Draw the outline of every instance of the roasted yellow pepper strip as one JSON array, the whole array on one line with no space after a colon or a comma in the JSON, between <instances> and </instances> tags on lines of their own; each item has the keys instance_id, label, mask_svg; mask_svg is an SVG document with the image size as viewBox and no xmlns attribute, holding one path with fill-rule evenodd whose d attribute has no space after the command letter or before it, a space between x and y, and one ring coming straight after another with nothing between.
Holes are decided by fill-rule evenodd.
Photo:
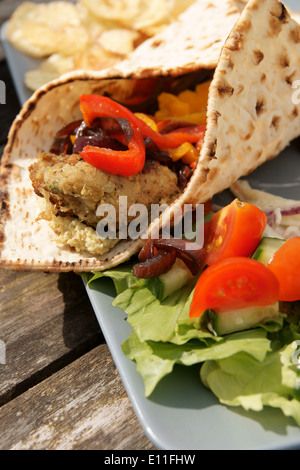
<instances>
[{"instance_id":1,"label":"roasted yellow pepper strip","mask_svg":"<svg viewBox=\"0 0 300 470\"><path fill-rule=\"evenodd\" d=\"M136 118L137 117L147 124L150 128L156 132L158 132L158 130L157 126L155 122L152 118L147 115L143 113L135 113Z\"/></svg>"},{"instance_id":2,"label":"roasted yellow pepper strip","mask_svg":"<svg viewBox=\"0 0 300 470\"><path fill-rule=\"evenodd\" d=\"M159 110L156 112L155 117L160 120L166 119L170 116L173 118L177 118L185 115L190 113L190 108L189 104L182 101L176 96L170 93L164 92L158 96L158 100Z\"/></svg>"},{"instance_id":3,"label":"roasted yellow pepper strip","mask_svg":"<svg viewBox=\"0 0 300 470\"><path fill-rule=\"evenodd\" d=\"M210 81L197 85L195 91L189 90L182 91L178 96L172 95L174 94L164 92L159 95L158 102L159 108L155 115L156 120L176 120L178 119L190 122L191 124L205 125L206 121L206 112L209 86L211 82Z\"/></svg>"},{"instance_id":4,"label":"roasted yellow pepper strip","mask_svg":"<svg viewBox=\"0 0 300 470\"><path fill-rule=\"evenodd\" d=\"M189 112L192 113L206 112L207 100L207 95L206 97L201 94L199 94L196 92L189 90L185 90L178 95L178 99L185 103L189 104Z\"/></svg>"},{"instance_id":5,"label":"roasted yellow pepper strip","mask_svg":"<svg viewBox=\"0 0 300 470\"><path fill-rule=\"evenodd\" d=\"M190 165L198 160L199 154L198 150L191 144L189 144L190 148L188 151L182 158L183 163Z\"/></svg>"},{"instance_id":6,"label":"roasted yellow pepper strip","mask_svg":"<svg viewBox=\"0 0 300 470\"><path fill-rule=\"evenodd\" d=\"M174 162L179 161L177 160L182 159L184 163L185 163L189 164L198 159L198 152L195 147L191 144L187 142L186 142L174 149L169 149L167 150L173 161Z\"/></svg>"}]
</instances>

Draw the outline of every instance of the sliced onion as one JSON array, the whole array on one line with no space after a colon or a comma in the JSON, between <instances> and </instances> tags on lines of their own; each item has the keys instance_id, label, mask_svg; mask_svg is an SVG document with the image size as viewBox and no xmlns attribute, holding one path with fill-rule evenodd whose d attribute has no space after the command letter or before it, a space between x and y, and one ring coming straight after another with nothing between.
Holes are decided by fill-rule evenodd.
<instances>
[{"instance_id":1,"label":"sliced onion","mask_svg":"<svg viewBox=\"0 0 300 470\"><path fill-rule=\"evenodd\" d=\"M50 149L50 153L52 153L58 155L62 155L71 154L72 152L72 145L69 136L61 138L56 138L52 144L51 148Z\"/></svg>"},{"instance_id":2,"label":"sliced onion","mask_svg":"<svg viewBox=\"0 0 300 470\"><path fill-rule=\"evenodd\" d=\"M65 126L56 133L56 137L64 137L72 135L75 135L79 127L81 126L82 120L76 120L78 121L74 121L69 124Z\"/></svg>"},{"instance_id":3,"label":"sliced onion","mask_svg":"<svg viewBox=\"0 0 300 470\"><path fill-rule=\"evenodd\" d=\"M124 118L119 118L109 117L103 116L105 117L100 117L95 119L92 124L94 128L100 128L106 135L110 135L122 131L125 135L127 146L132 138L134 132L130 124L129 120Z\"/></svg>"},{"instance_id":4,"label":"sliced onion","mask_svg":"<svg viewBox=\"0 0 300 470\"><path fill-rule=\"evenodd\" d=\"M147 260L152 258L157 252L157 251L154 244L154 240L151 239L147 240L147 241L142 249L139 254L138 257L141 262L143 262Z\"/></svg>"},{"instance_id":5,"label":"sliced onion","mask_svg":"<svg viewBox=\"0 0 300 470\"><path fill-rule=\"evenodd\" d=\"M128 148L118 140L111 137L105 136L82 136L76 139L73 148L73 153L78 153L84 149L88 145L89 145L101 148L107 148L118 151L121 150L127 150Z\"/></svg>"},{"instance_id":6,"label":"sliced onion","mask_svg":"<svg viewBox=\"0 0 300 470\"><path fill-rule=\"evenodd\" d=\"M145 142L146 152L146 159L149 160L156 161L169 167L171 167L173 162L169 154L165 151L161 151L154 141L150 138L146 138L144 142Z\"/></svg>"},{"instance_id":7,"label":"sliced onion","mask_svg":"<svg viewBox=\"0 0 300 470\"><path fill-rule=\"evenodd\" d=\"M282 208L282 210L279 206L278 210L280 210L282 216L291 216L300 214L300 206L292 206L294 207L286 208ZM264 211L267 216L268 217L272 217L276 209L272 209L270 210L266 210Z\"/></svg>"},{"instance_id":8,"label":"sliced onion","mask_svg":"<svg viewBox=\"0 0 300 470\"><path fill-rule=\"evenodd\" d=\"M100 127L91 127L87 126L85 122L83 120L82 122L78 129L77 130L76 135L76 139L86 136L92 136L97 137L105 135L103 131Z\"/></svg>"},{"instance_id":9,"label":"sliced onion","mask_svg":"<svg viewBox=\"0 0 300 470\"><path fill-rule=\"evenodd\" d=\"M176 170L178 177L178 185L180 190L183 191L187 185L190 179L193 174L193 171L190 166L179 162Z\"/></svg>"},{"instance_id":10,"label":"sliced onion","mask_svg":"<svg viewBox=\"0 0 300 470\"><path fill-rule=\"evenodd\" d=\"M300 214L300 207L298 206L299 207L294 207L287 209L281 209L281 212L282 216L291 216Z\"/></svg>"},{"instance_id":11,"label":"sliced onion","mask_svg":"<svg viewBox=\"0 0 300 470\"><path fill-rule=\"evenodd\" d=\"M169 121L166 121L165 125L160 129L160 133L162 134L166 134L173 131L178 129L181 128L191 127L195 127L196 125L191 123L187 121L173 120Z\"/></svg>"},{"instance_id":12,"label":"sliced onion","mask_svg":"<svg viewBox=\"0 0 300 470\"><path fill-rule=\"evenodd\" d=\"M166 252L159 250L155 255L144 262L135 265L133 269L133 275L138 278L144 278L144 279L156 277L169 271L175 262L176 258L176 254L175 250Z\"/></svg>"},{"instance_id":13,"label":"sliced onion","mask_svg":"<svg viewBox=\"0 0 300 470\"><path fill-rule=\"evenodd\" d=\"M206 252L204 248L201 248L194 242L182 239L160 239L153 242L155 246L158 250L171 251L175 250L176 256L182 260L190 270L194 276L201 272L205 265L205 254Z\"/></svg>"}]
</instances>

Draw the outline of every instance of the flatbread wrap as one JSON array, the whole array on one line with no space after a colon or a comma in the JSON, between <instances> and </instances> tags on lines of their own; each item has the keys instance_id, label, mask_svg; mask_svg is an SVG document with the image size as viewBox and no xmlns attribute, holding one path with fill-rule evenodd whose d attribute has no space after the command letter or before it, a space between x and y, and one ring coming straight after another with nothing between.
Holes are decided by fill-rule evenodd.
<instances>
[{"instance_id":1,"label":"flatbread wrap","mask_svg":"<svg viewBox=\"0 0 300 470\"><path fill-rule=\"evenodd\" d=\"M148 237L173 219L175 213L186 204L196 205L205 202L269 159L279 154L299 133L300 126L299 105L293 98L293 83L300 74L300 26L291 18L284 5L275 0L251 0L242 12L231 2L197 2L187 11L177 25L177 36L173 38L172 50L176 52L170 57L170 40L166 44L161 36L142 44L129 59L116 68L96 73L79 73L66 76L38 90L23 107L11 129L1 165L1 182L0 263L2 267L17 270L70 271L80 272L105 270L124 262L141 249L145 242L145 238L122 240L110 246L104 254L93 254L84 248L75 249L69 242L71 237L68 233L71 222L77 224L80 211L68 213L65 204L58 204L61 210L57 211L57 198L49 197L47 202L56 208L55 216L67 234L65 240L58 236L47 218L42 216L41 202L45 197L44 175L53 171L53 165L74 166L83 164L80 158L72 153L69 157L55 156L50 150L57 132L71 123L83 119L79 101L82 96L105 95L123 104L134 96L137 83L150 78L181 83L186 79L205 78L204 70L212 70L213 76L209 88L205 132L195 170L184 190L180 191L175 183L172 189L172 174L167 178L168 184L160 180L160 188L166 188L168 205L163 214L150 224L146 233ZM220 34L226 34L221 48L219 39L216 39L218 59L205 57L198 31L196 40L191 40L193 29L185 23L204 5L200 14L205 25L205 13L214 10L214 16L226 10L228 33L225 27ZM155 189L156 173L132 177L143 181L136 183L143 189L147 183ZM80 220L88 232L95 231L95 221ZM93 178L89 177L81 187L80 194L90 190L89 185ZM40 153L43 167L32 169ZM51 197L61 190L52 182ZM178 53L183 44L187 44L182 55ZM161 192L152 202L161 202ZM75 239L83 238L80 229ZM113 182L114 190L118 188L118 182ZM134 193L128 186L127 195ZM96 185L101 186L101 176ZM192 56L185 52L193 50ZM233 17L236 22L232 29ZM163 34L168 37L169 30Z\"/></svg>"}]
</instances>

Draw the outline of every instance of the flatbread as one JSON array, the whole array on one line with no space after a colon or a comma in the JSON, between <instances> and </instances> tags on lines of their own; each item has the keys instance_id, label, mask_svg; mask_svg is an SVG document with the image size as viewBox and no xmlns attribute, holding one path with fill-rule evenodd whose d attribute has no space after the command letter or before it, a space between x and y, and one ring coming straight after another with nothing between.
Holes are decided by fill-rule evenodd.
<instances>
[{"instance_id":1,"label":"flatbread","mask_svg":"<svg viewBox=\"0 0 300 470\"><path fill-rule=\"evenodd\" d=\"M242 176L246 175L268 160L274 158L300 134L300 115L299 92L295 94L294 81L300 77L300 25L293 20L283 4L275 0L251 0L247 5L224 45L216 71L209 92L206 133L195 173L184 193L164 214L159 222L163 225L170 216L178 204L183 205L189 203L202 203L230 186Z\"/></svg>"},{"instance_id":2,"label":"flatbread","mask_svg":"<svg viewBox=\"0 0 300 470\"><path fill-rule=\"evenodd\" d=\"M135 73L142 77L162 75L162 76L186 73L201 69L215 69L218 63L222 47L232 28L238 19L243 8L239 0L198 0L179 17L179 19L161 32L146 41L133 51L127 60L123 62L123 68L135 68Z\"/></svg>"},{"instance_id":3,"label":"flatbread","mask_svg":"<svg viewBox=\"0 0 300 470\"><path fill-rule=\"evenodd\" d=\"M300 123L300 105L292 103L292 96L295 91L292 87L293 80L300 76L300 26L292 20L283 5L276 0L251 0L230 33L222 50L209 92L206 135L195 173L183 194L149 228L149 234L165 224L183 204L203 203L269 159L275 157L293 139L299 135ZM115 92L117 99L129 92L132 77L138 78L151 76L151 69L143 68L142 56L140 63L132 60L118 68L91 74L83 73L72 74L51 83L37 91L23 107L11 129L1 168L2 212L0 222L1 265L9 269L55 271L100 271L120 264L139 251L145 241L139 240L120 243L107 255L100 257L92 257L86 253L77 253L66 247L58 246L46 221L37 220L40 209L28 175L28 167L36 158L37 153L49 148L56 131L66 124L80 117L79 98L81 94ZM197 70L197 64L183 61L178 57L178 66L173 71L174 75ZM161 54L161 60L152 72L159 75L170 74L169 65ZM177 42L173 37L175 52ZM201 61L199 69L204 67Z\"/></svg>"}]
</instances>

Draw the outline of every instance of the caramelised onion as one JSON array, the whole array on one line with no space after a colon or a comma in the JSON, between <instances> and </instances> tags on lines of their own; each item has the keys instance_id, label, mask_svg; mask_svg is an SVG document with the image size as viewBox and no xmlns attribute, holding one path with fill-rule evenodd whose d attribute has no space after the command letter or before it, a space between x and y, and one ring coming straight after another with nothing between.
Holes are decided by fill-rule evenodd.
<instances>
[{"instance_id":1,"label":"caramelised onion","mask_svg":"<svg viewBox=\"0 0 300 470\"><path fill-rule=\"evenodd\" d=\"M176 254L175 250L166 252L159 250L154 256L141 263L136 264L133 269L133 275L138 278L144 278L144 279L156 277L169 271L175 262L176 260Z\"/></svg>"},{"instance_id":2,"label":"caramelised onion","mask_svg":"<svg viewBox=\"0 0 300 470\"><path fill-rule=\"evenodd\" d=\"M99 117L94 120L91 126L95 128L100 128L105 134L109 136L116 133L123 132L126 140L127 146L132 138L134 132L128 120L124 118L118 118L103 116L105 117Z\"/></svg>"},{"instance_id":3,"label":"caramelised onion","mask_svg":"<svg viewBox=\"0 0 300 470\"><path fill-rule=\"evenodd\" d=\"M166 134L175 130L188 127L192 127L195 126L195 125L188 122L189 121L172 120L170 121L166 121L165 125L160 129L160 133L162 134Z\"/></svg>"},{"instance_id":4,"label":"caramelised onion","mask_svg":"<svg viewBox=\"0 0 300 470\"><path fill-rule=\"evenodd\" d=\"M77 139L84 136L100 136L104 135L103 131L98 127L91 127L87 126L85 122L83 120L81 124L78 128L76 132L75 137Z\"/></svg>"},{"instance_id":5,"label":"caramelised onion","mask_svg":"<svg viewBox=\"0 0 300 470\"><path fill-rule=\"evenodd\" d=\"M123 151L128 150L127 146L131 139L133 134L133 130L128 120L127 119L107 117L100 117L95 119L90 128L83 120L74 121L69 124L58 131L55 139L50 150L53 153L62 155L74 153L78 153L84 149L87 145L111 149L117 151ZM116 134L121 134L125 136L126 145L116 138ZM75 136L74 142L73 146L70 137Z\"/></svg>"},{"instance_id":6,"label":"caramelised onion","mask_svg":"<svg viewBox=\"0 0 300 470\"><path fill-rule=\"evenodd\" d=\"M175 251L177 257L183 261L190 270L195 277L204 268L205 264L205 254L206 252L204 248L200 248L196 243L188 240L180 239L160 239L154 241L154 245L158 250L162 250L166 252L171 252Z\"/></svg>"},{"instance_id":7,"label":"caramelised onion","mask_svg":"<svg viewBox=\"0 0 300 470\"><path fill-rule=\"evenodd\" d=\"M143 262L153 257L157 252L157 251L154 244L154 240L152 239L148 239L143 247L140 252L138 256L138 257L141 262Z\"/></svg>"},{"instance_id":8,"label":"caramelised onion","mask_svg":"<svg viewBox=\"0 0 300 470\"><path fill-rule=\"evenodd\" d=\"M62 137L68 137L71 135L75 135L78 129L81 125L82 124L82 120L77 120L70 123L59 130L56 134L56 136L57 138Z\"/></svg>"},{"instance_id":9,"label":"caramelised onion","mask_svg":"<svg viewBox=\"0 0 300 470\"><path fill-rule=\"evenodd\" d=\"M82 151L88 145L97 147L106 148L117 151L122 150L127 150L127 146L126 146L116 139L103 135L99 135L97 136L82 136L77 138L73 146L73 153L78 153Z\"/></svg>"},{"instance_id":10,"label":"caramelised onion","mask_svg":"<svg viewBox=\"0 0 300 470\"><path fill-rule=\"evenodd\" d=\"M148 160L157 161L160 163L169 167L171 167L173 162L169 154L165 151L161 151L154 141L150 138L146 138L144 142L145 142L146 152L146 159Z\"/></svg>"},{"instance_id":11,"label":"caramelised onion","mask_svg":"<svg viewBox=\"0 0 300 470\"><path fill-rule=\"evenodd\" d=\"M190 166L185 164L181 162L177 162L176 169L176 170L178 177L178 185L180 190L183 191L187 185L190 179L193 174L193 171Z\"/></svg>"},{"instance_id":12,"label":"caramelised onion","mask_svg":"<svg viewBox=\"0 0 300 470\"><path fill-rule=\"evenodd\" d=\"M151 278L156 277L169 271L175 262L177 257L182 260L194 276L198 275L205 266L205 249L200 247L194 242L182 239L159 239L155 240L149 239L145 244L139 255L139 259L140 263L134 266L133 272L136 278ZM171 256L166 256L168 254Z\"/></svg>"},{"instance_id":13,"label":"caramelised onion","mask_svg":"<svg viewBox=\"0 0 300 470\"><path fill-rule=\"evenodd\" d=\"M64 155L71 154L72 152L72 145L69 136L65 137L56 138L52 144L50 148L50 153L52 153L58 155Z\"/></svg>"}]
</instances>

